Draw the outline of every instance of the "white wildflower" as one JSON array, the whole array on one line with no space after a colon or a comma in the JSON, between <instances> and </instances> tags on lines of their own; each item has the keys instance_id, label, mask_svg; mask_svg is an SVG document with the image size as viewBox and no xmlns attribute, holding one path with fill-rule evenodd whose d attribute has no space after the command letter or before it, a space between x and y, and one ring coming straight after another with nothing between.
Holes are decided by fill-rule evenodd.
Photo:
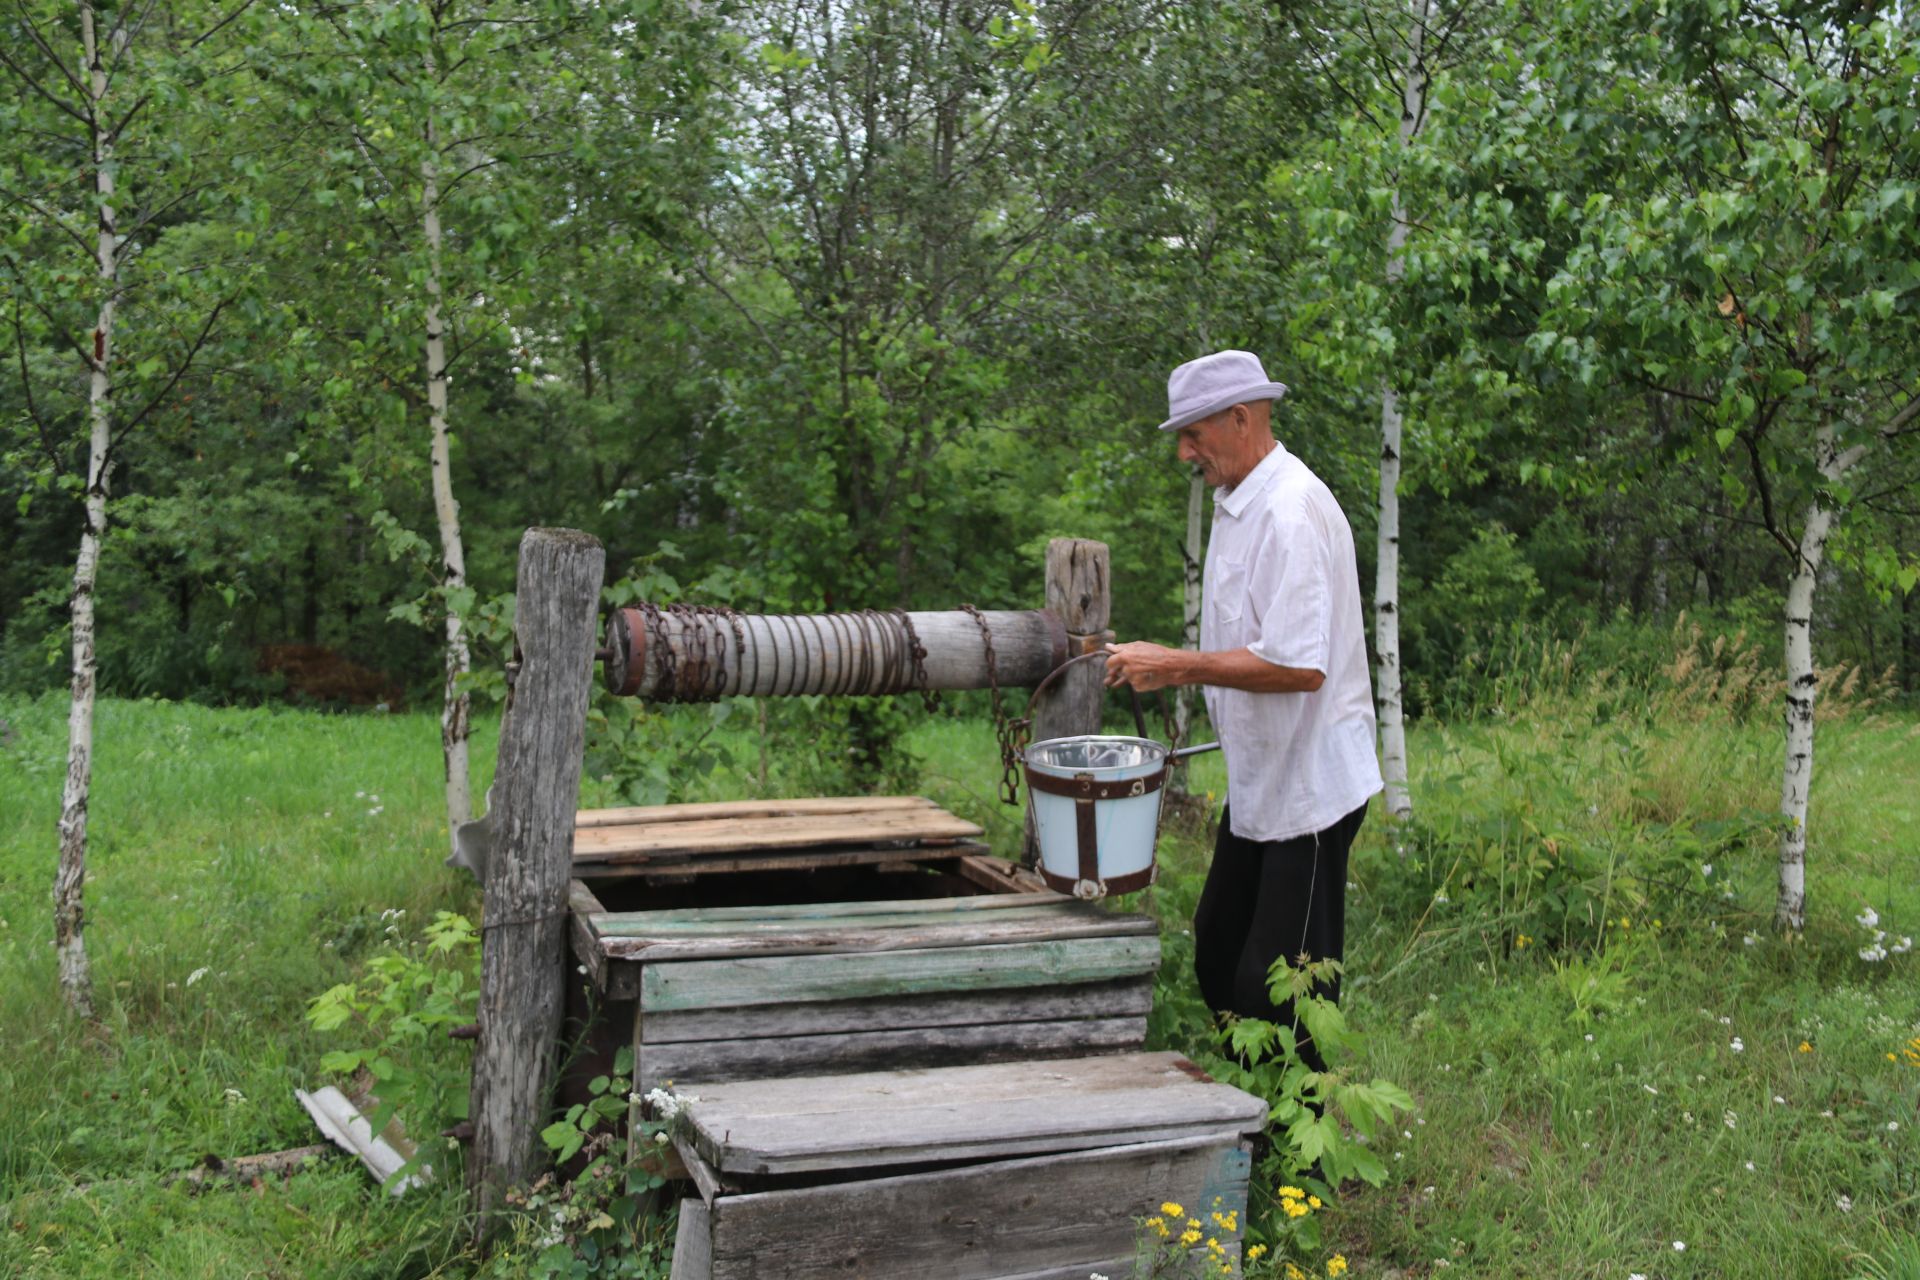
<instances>
[{"instance_id":1,"label":"white wildflower","mask_svg":"<svg viewBox=\"0 0 1920 1280\"><path fill-rule=\"evenodd\" d=\"M224 1091L224 1095L229 1104L237 1105L246 1102L244 1094L237 1088L228 1087Z\"/></svg>"},{"instance_id":2,"label":"white wildflower","mask_svg":"<svg viewBox=\"0 0 1920 1280\"><path fill-rule=\"evenodd\" d=\"M1723 1112L1723 1122L1728 1129L1735 1129L1737 1126L1737 1115L1733 1110L1729 1109Z\"/></svg>"},{"instance_id":3,"label":"white wildflower","mask_svg":"<svg viewBox=\"0 0 1920 1280\"><path fill-rule=\"evenodd\" d=\"M1897 1132L1900 1127L1898 1121L1890 1121L1885 1125L1888 1132Z\"/></svg>"},{"instance_id":4,"label":"white wildflower","mask_svg":"<svg viewBox=\"0 0 1920 1280\"><path fill-rule=\"evenodd\" d=\"M1786 1105L1786 1101L1784 1097L1777 1094L1773 1096L1773 1102L1777 1105Z\"/></svg>"},{"instance_id":5,"label":"white wildflower","mask_svg":"<svg viewBox=\"0 0 1920 1280\"><path fill-rule=\"evenodd\" d=\"M1433 897L1433 901L1436 905L1445 904L1449 901L1448 896L1443 892L1436 892Z\"/></svg>"},{"instance_id":6,"label":"white wildflower","mask_svg":"<svg viewBox=\"0 0 1920 1280\"><path fill-rule=\"evenodd\" d=\"M1747 932L1743 938L1743 944L1748 947L1756 946L1760 940L1757 934L1752 932Z\"/></svg>"},{"instance_id":7,"label":"white wildflower","mask_svg":"<svg viewBox=\"0 0 1920 1280\"><path fill-rule=\"evenodd\" d=\"M1659 1091L1653 1086L1649 1084L1643 1084L1643 1089L1650 1095L1658 1096Z\"/></svg>"},{"instance_id":8,"label":"white wildflower","mask_svg":"<svg viewBox=\"0 0 1920 1280\"><path fill-rule=\"evenodd\" d=\"M1740 1037L1736 1036L1730 1041L1730 1048L1732 1052L1737 1053L1744 1052L1744 1044Z\"/></svg>"},{"instance_id":9,"label":"white wildflower","mask_svg":"<svg viewBox=\"0 0 1920 1280\"><path fill-rule=\"evenodd\" d=\"M1744 1167L1746 1171L1753 1172L1756 1167L1753 1161L1746 1161Z\"/></svg>"},{"instance_id":10,"label":"white wildflower","mask_svg":"<svg viewBox=\"0 0 1920 1280\"><path fill-rule=\"evenodd\" d=\"M191 972L186 981L186 985L190 987L206 976L212 970L207 966L203 966Z\"/></svg>"},{"instance_id":11,"label":"white wildflower","mask_svg":"<svg viewBox=\"0 0 1920 1280\"><path fill-rule=\"evenodd\" d=\"M1860 914L1855 917L1857 922L1864 928L1871 929L1878 925L1879 919L1877 912L1870 906L1866 906Z\"/></svg>"},{"instance_id":12,"label":"white wildflower","mask_svg":"<svg viewBox=\"0 0 1920 1280\"><path fill-rule=\"evenodd\" d=\"M1853 1203L1850 1196L1841 1193L1836 1199L1836 1206L1844 1213L1851 1213L1853 1208Z\"/></svg>"},{"instance_id":13,"label":"white wildflower","mask_svg":"<svg viewBox=\"0 0 1920 1280\"><path fill-rule=\"evenodd\" d=\"M1913 944L1913 940L1911 936L1903 935L1898 943L1891 948L1892 954L1904 954L1912 950Z\"/></svg>"},{"instance_id":14,"label":"white wildflower","mask_svg":"<svg viewBox=\"0 0 1920 1280\"><path fill-rule=\"evenodd\" d=\"M1687 1246L1685 1242L1680 1240L1676 1240L1672 1242L1672 1249L1677 1253L1685 1252Z\"/></svg>"},{"instance_id":15,"label":"white wildflower","mask_svg":"<svg viewBox=\"0 0 1920 1280\"><path fill-rule=\"evenodd\" d=\"M1718 1018L1718 1022L1722 1025L1731 1026L1732 1019L1728 1016L1723 1015Z\"/></svg>"},{"instance_id":16,"label":"white wildflower","mask_svg":"<svg viewBox=\"0 0 1920 1280\"><path fill-rule=\"evenodd\" d=\"M1711 877L1713 870L1713 866L1710 862L1701 865L1701 870L1703 877Z\"/></svg>"}]
</instances>

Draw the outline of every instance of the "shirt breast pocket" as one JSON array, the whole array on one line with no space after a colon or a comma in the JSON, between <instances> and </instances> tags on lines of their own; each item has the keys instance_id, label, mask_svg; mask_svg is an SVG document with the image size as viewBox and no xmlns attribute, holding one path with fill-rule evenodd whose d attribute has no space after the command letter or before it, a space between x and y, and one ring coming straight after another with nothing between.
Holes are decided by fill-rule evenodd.
<instances>
[{"instance_id":1,"label":"shirt breast pocket","mask_svg":"<svg viewBox=\"0 0 1920 1280\"><path fill-rule=\"evenodd\" d=\"M1224 630L1237 632L1248 609L1249 566L1244 562L1223 557L1215 560L1207 585L1206 613ZM1223 635L1221 640L1231 642L1235 637Z\"/></svg>"}]
</instances>

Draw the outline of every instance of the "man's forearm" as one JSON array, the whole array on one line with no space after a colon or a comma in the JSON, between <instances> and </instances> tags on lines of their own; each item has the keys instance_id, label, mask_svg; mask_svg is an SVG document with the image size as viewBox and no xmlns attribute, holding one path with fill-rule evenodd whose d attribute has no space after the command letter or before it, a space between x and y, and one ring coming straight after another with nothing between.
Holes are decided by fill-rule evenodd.
<instances>
[{"instance_id":1,"label":"man's forearm","mask_svg":"<svg viewBox=\"0 0 1920 1280\"><path fill-rule=\"evenodd\" d=\"M1281 666L1262 659L1247 648L1225 651L1193 651L1140 642L1109 646L1106 682L1110 685L1128 683L1143 691L1161 687L1200 684L1259 693L1314 692L1324 683L1324 673L1316 670Z\"/></svg>"}]
</instances>

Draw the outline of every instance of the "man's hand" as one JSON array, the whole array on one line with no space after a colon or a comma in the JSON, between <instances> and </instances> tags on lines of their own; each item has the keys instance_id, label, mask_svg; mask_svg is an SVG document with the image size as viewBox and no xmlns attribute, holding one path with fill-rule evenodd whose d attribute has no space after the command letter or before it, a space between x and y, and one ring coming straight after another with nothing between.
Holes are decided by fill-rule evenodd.
<instances>
[{"instance_id":1,"label":"man's hand","mask_svg":"<svg viewBox=\"0 0 1920 1280\"><path fill-rule=\"evenodd\" d=\"M1194 655L1190 651L1175 649L1149 642L1138 641L1104 646L1108 657L1104 671L1104 682L1109 688L1129 683L1135 690L1143 692L1188 682L1182 676Z\"/></svg>"}]
</instances>

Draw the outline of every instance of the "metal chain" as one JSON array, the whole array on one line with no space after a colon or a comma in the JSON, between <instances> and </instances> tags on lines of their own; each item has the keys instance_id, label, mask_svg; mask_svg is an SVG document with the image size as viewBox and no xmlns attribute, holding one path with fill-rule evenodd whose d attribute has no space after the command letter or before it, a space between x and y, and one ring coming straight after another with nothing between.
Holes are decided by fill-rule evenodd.
<instances>
[{"instance_id":1,"label":"metal chain","mask_svg":"<svg viewBox=\"0 0 1920 1280\"><path fill-rule=\"evenodd\" d=\"M997 656L990 627L984 615L971 603L962 603L958 608L973 617L982 635L992 712L1003 770L998 793L1002 802L1010 806L1019 805L1018 792L1024 743L1022 739L1030 722L1025 719L1013 720L1006 715L997 672Z\"/></svg>"},{"instance_id":2,"label":"metal chain","mask_svg":"<svg viewBox=\"0 0 1920 1280\"><path fill-rule=\"evenodd\" d=\"M926 710L932 712L939 709L941 702L938 692L930 689L925 663L927 652L919 637L907 611L897 609L889 612L899 623L905 635L907 651L911 658L913 666L912 687L920 693ZM990 638L988 648L990 673L993 661Z\"/></svg>"}]
</instances>

